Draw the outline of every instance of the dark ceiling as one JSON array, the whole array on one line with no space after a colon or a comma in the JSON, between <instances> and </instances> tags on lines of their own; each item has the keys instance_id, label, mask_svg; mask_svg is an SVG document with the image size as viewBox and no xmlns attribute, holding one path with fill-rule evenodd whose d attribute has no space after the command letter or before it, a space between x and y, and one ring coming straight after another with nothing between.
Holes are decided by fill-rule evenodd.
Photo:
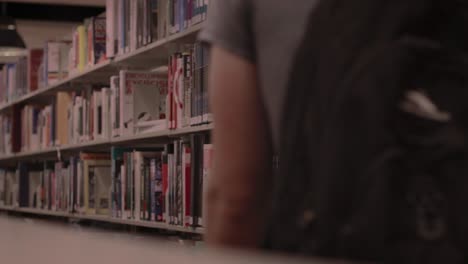
<instances>
[{"instance_id":1,"label":"dark ceiling","mask_svg":"<svg viewBox=\"0 0 468 264\"><path fill-rule=\"evenodd\" d=\"M72 5L41 4L33 3L24 3L10 2L6 2L0 3L2 14L4 13L8 16L15 18L13 19L50 21L73 22L82 22L86 18L98 15L106 11L104 7L95 7Z\"/></svg>"}]
</instances>

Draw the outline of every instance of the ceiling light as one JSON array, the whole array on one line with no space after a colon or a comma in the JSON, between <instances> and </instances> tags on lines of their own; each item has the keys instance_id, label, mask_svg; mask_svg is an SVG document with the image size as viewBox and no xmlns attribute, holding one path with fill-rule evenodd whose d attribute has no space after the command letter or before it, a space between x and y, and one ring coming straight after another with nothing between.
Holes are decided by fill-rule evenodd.
<instances>
[{"instance_id":1,"label":"ceiling light","mask_svg":"<svg viewBox=\"0 0 468 264\"><path fill-rule=\"evenodd\" d=\"M0 62L8 62L18 57L23 56L27 54L26 46L22 38L18 33L16 29L16 24L14 19L10 17L5 16L1 16L0 19Z\"/></svg>"}]
</instances>

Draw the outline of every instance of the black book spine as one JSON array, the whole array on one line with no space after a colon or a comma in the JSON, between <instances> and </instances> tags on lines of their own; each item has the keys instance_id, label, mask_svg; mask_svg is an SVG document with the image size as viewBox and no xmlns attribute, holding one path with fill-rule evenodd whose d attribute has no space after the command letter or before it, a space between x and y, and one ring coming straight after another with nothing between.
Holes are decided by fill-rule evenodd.
<instances>
[{"instance_id":1,"label":"black book spine","mask_svg":"<svg viewBox=\"0 0 468 264\"><path fill-rule=\"evenodd\" d=\"M20 163L18 164L19 182L19 206L22 207L29 207L29 177L27 168L25 164L24 163Z\"/></svg>"}]
</instances>

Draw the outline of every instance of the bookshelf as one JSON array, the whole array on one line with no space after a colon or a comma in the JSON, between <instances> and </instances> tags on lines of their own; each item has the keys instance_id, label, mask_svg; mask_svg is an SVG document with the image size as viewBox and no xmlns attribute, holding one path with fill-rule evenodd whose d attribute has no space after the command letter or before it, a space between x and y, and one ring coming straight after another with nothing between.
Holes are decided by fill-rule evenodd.
<instances>
[{"instance_id":1,"label":"bookshelf","mask_svg":"<svg viewBox=\"0 0 468 264\"><path fill-rule=\"evenodd\" d=\"M135 153L137 148L147 148L149 149L158 146L161 149L161 146L164 146L166 148L170 145L172 147L172 151L180 145L181 151L183 144L191 144L187 143L187 140L191 142L195 142L195 139L190 138L194 134L206 136L214 128L214 125L208 121L196 121L190 124L186 122L181 125L175 121L176 119L173 117L177 115L171 113L173 119L170 118L166 112L166 118L170 124L170 122L175 122L170 125L168 123L167 128L155 129L148 129L153 132L136 132L131 134L120 134L124 132L118 132L118 136L114 137L113 134L114 131L107 131L108 135L96 137L91 134L90 138L94 138L93 140L86 141L86 138L80 138L79 140L68 139L68 141L61 141L62 142L80 142L80 143L69 143L64 145L58 145L59 146L47 147L52 145L57 145L58 128L56 128L60 124L59 120L54 123L47 123L54 130L55 133L50 132L48 129L47 132L53 135L45 134L47 136L40 136L42 142L46 138L45 145L35 145L32 147L32 138L25 139L21 138L20 142L26 141L26 146L21 145L21 149L38 149L33 151L18 151L18 147L16 147L16 151L10 151L14 153L3 155L0 154L0 169L5 169L4 171L6 179L9 177L7 174L14 171L11 169L16 166L16 180L10 184L18 185L21 182L21 174L20 164L24 166L26 164L25 173L23 177L32 178L32 172L36 177L38 171L37 168L27 168L28 165L37 165L43 162L44 166L41 173L40 180L34 180L34 182L30 182L31 179L28 180L27 188L33 190L33 196L38 199L33 202L36 205L32 206L31 202L25 204L30 204L25 206L24 204L26 200L23 199L23 204L20 202L15 204L20 204L20 207L8 207L8 206L0 207L0 211L42 216L63 217L68 219L89 220L90 221L106 222L106 223L120 224L120 225L138 226L163 230L176 231L176 232L191 233L191 234L203 234L203 228L193 220L191 227L184 227L187 225L185 210L190 210L184 205L184 215L177 215L178 219L175 223L164 218L163 222L159 220L148 220L149 218L132 216L134 219L126 219L127 217L118 217L110 213L108 215L94 214L93 213L83 214L83 212L75 212L75 206L73 210L67 210L74 213L70 213L63 210L63 208L58 209L57 195L64 196L59 198L68 197L65 199L63 205L61 199L60 206L63 206L64 203L70 209L70 203L66 201L69 199L74 201L81 198L73 197L73 195L78 195L75 193L74 194L57 194L55 184L59 184L58 176L55 178L57 173L64 173L63 171L71 169L67 173L71 173L72 161L67 158L77 158L78 160L81 159L81 154L89 154L91 152L101 152L102 155L105 152L110 155L114 148L132 148L133 150L128 153ZM42 110L46 109L41 107L57 106L59 94L63 94L64 91L71 94L76 92L81 93L76 95L77 97L81 96L88 100L87 103L92 105L94 102L91 101L93 97L85 97L88 96L86 89L88 89L94 97L94 92L101 88L100 92L104 94L103 89L112 89L112 80L111 77L120 77L123 71L146 71L146 72L154 72L156 68L165 68L163 66L172 67L178 63L177 67L183 67L185 71L188 64L190 65L200 65L200 68L205 68L201 61L205 61L202 51L199 54L192 50L196 50L195 46L190 52L194 52L187 55L186 49L187 44L194 46L198 34L203 27L205 22L202 21L188 26L177 33L165 33L165 37L154 40L154 42L142 45L132 51L116 52L110 58L92 65L87 65L80 69L76 64L74 70L69 70L68 76L62 79L59 79L54 82L49 82L54 84L42 85L43 87L31 92L29 92L20 97L9 98L8 102L0 105L0 115L9 115L10 119L16 119L15 113L20 109L21 113L20 121L27 120L32 116L34 116L36 109L34 107L35 104L41 105L40 115L42 115ZM137 176L136 172L131 172L136 174L129 177L134 177L136 179L138 176L141 181L148 181L142 184L149 184L144 186L141 184L141 191L143 193L143 188L145 192L151 192L151 194L144 194L144 202L150 204L150 200L152 204L155 202L148 198L154 195L153 190L147 190L147 186L153 185L152 179L149 179L149 175L154 175L153 172L144 171L142 174ZM173 162L174 166L180 166L177 162L182 162L182 156L186 159L185 162L190 159L185 156L185 152L171 153L173 156L180 155L180 157L174 158ZM196 161L201 161L195 170L199 178L205 177L205 173L202 159ZM71 183L72 187L70 187L70 183L65 183L64 177L60 179L62 185L65 186L63 189L73 190L80 183ZM205 143L209 145L209 140L205 142L203 138L201 142L202 145L197 144L198 150L196 155L203 155L203 148ZM47 200L39 202L40 199L43 199L42 194L41 198L38 198L41 192L37 191L37 188L42 188L46 190ZM136 201L143 196L138 197L137 194L133 193L127 194L133 199L130 203L141 203ZM189 62L184 61L183 63L189 63L186 65L181 63L182 58L177 56L184 54L192 59ZM205 112L205 105L203 105L203 111L200 103L197 116L203 116L208 113ZM174 192L174 197L181 194L178 193L184 192L184 196L189 187L179 187L176 188L187 188L182 191L178 190L177 195L175 189L170 192ZM75 123L71 122L75 127L68 131L68 138L73 137L76 128ZM73 104L76 102L71 103L72 110L66 110L72 113L68 112L68 117L76 118L74 115ZM154 210L148 206L140 210L140 213L145 213ZM152 157L151 161L158 159L158 162L161 160L162 162L162 156L156 156L162 154L162 152ZM79 121L78 124L84 126L85 123L91 126L93 121ZM109 207L113 206L110 203L114 202L115 197L111 195L107 205ZM131 184L136 185L129 188L139 189L140 187L134 187L139 185L139 183L133 182ZM55 114L50 114L50 118L56 119L55 110L50 111ZM68 167L61 167L57 171L57 163L62 163L62 165ZM182 208L180 204L176 205L178 214ZM137 215L137 208L133 207L130 209L133 215L133 209ZM202 78L206 77L198 70L198 73L200 73L199 81ZM34 209L29 207L50 208L47 211L46 209ZM166 108L166 111L177 111L170 107ZM123 176L123 169L116 167ZM193 181L193 185L199 184L199 180ZM128 186L122 184L122 192ZM200 64L197 64L193 60L197 59L200 60ZM121 113L120 122L123 122L123 113ZM171 100L171 104L175 99L169 98L169 95L167 101ZM32 106L32 108L27 111L25 109L28 106ZM197 197L192 199L200 200L198 192ZM195 72L197 69L190 68L190 71ZM53 172L49 176L44 176L51 171ZM87 88L84 86L92 85L97 87L89 87ZM21 194L15 198L21 200ZM124 210L121 204L119 204L120 210ZM190 177L190 176L179 176L179 175L173 177ZM55 98L57 101L51 102L52 98ZM55 162L55 167L51 165L51 162ZM197 209L190 209L199 212L199 207ZM133 167L133 157L130 158ZM85 132L81 132L80 136L83 136ZM182 143L182 136L186 142ZM113 108L109 105L106 105L107 108ZM31 126L30 123L26 123L26 126ZM173 172L174 175L182 172ZM71 180L73 176L67 175ZM26 192L31 197L31 192ZM189 78L185 76L177 78ZM191 76L195 83L195 77ZM101 116L107 116L101 112ZM184 118L190 117L190 115L182 117ZM30 127L25 131L31 131ZM10 130L10 134L16 134ZM144 160L144 162L150 161L150 159ZM183 199L179 195L177 199ZM174 82L178 82L179 80L174 79ZM160 167L155 174L159 173ZM148 166L148 168L144 168L149 170L148 164L143 165ZM196 212L193 211L191 213L195 215ZM166 77L169 79L171 76L168 77L166 72ZM114 182L111 183L114 189ZM202 102L200 90L200 100ZM51 203L56 204L51 207ZM82 110L84 116L85 110ZM113 171L111 177L114 177ZM84 183L85 185L89 185L89 183ZM147 220L138 220L143 218ZM23 122L21 126L25 126ZM76 175L76 167L74 167ZM173 199L172 203L176 203ZM40 202L42 206L38 206ZM105 106L101 105L102 109ZM138 120L134 117L133 120ZM31 121L32 124L36 121ZM53 140L49 141L50 137ZM78 166L75 163L73 166ZM82 163L79 166L84 166ZM96 199L96 204L99 201ZM204 11L206 16L206 9ZM46 69L46 76L48 73ZM201 84L194 84L194 85L201 85ZM102 124L105 122L101 120ZM22 133L23 128L20 129ZM81 178L82 181L87 182ZM186 179L184 178L184 185ZM184 204L186 198L184 197ZM194 56L198 54L198 57ZM120 87L120 90L124 90ZM122 101L120 101L122 107ZM96 121L98 118L94 118ZM90 136L88 133L86 136ZM141 154L143 157L145 154ZM189 173L186 167L187 173ZM144 175L143 173L149 173ZM194 177L193 179L199 179ZM14 197L14 195L8 197ZM191 200L191 203L195 203ZM122 128L121 126L118 129ZM83 171L81 172L84 175ZM57 209L54 206L57 206Z\"/></svg>"},{"instance_id":2,"label":"bookshelf","mask_svg":"<svg viewBox=\"0 0 468 264\"><path fill-rule=\"evenodd\" d=\"M0 105L0 113L12 108L13 106L30 101L39 97L43 97L54 93L61 90L66 90L73 83L97 83L108 82L110 76L117 74L120 69L124 67L131 67L141 69L155 68L167 64L167 58L170 49L167 45L189 43L195 41L198 34L203 27L204 21L182 32L177 33L131 52L117 56L104 62L98 64L87 68L83 71L72 75L48 87L29 93L14 101L6 104Z\"/></svg>"}]
</instances>

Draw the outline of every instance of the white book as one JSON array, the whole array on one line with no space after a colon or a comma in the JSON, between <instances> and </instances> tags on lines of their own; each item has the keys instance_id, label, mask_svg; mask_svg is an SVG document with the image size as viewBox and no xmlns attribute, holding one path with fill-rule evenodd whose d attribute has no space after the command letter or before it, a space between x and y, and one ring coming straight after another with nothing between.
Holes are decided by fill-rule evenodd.
<instances>
[{"instance_id":1,"label":"white book","mask_svg":"<svg viewBox=\"0 0 468 264\"><path fill-rule=\"evenodd\" d=\"M67 112L68 130L68 140L67 144L71 144L75 141L73 141L74 137L73 132L74 134L74 101L72 100L70 104L67 108Z\"/></svg>"},{"instance_id":2,"label":"white book","mask_svg":"<svg viewBox=\"0 0 468 264\"><path fill-rule=\"evenodd\" d=\"M161 94L158 82L162 81L163 83L167 80L165 75L156 72L134 71L120 71L120 108L121 118L120 120L121 136L133 135L135 132L135 124L139 122L144 122L161 119L160 117L164 115L161 111L160 101L163 101L164 97L161 98Z\"/></svg>"},{"instance_id":3,"label":"white book","mask_svg":"<svg viewBox=\"0 0 468 264\"><path fill-rule=\"evenodd\" d=\"M89 118L88 111L88 101L84 96L82 99L82 106L81 121L80 119L82 126L82 133L81 133L79 142L85 142L89 140L87 136L88 136L88 116Z\"/></svg>"},{"instance_id":4,"label":"white book","mask_svg":"<svg viewBox=\"0 0 468 264\"><path fill-rule=\"evenodd\" d=\"M94 140L97 140L102 138L102 124L103 126L102 119L102 92L100 91L94 91L93 94L93 136Z\"/></svg>"},{"instance_id":5,"label":"white book","mask_svg":"<svg viewBox=\"0 0 468 264\"><path fill-rule=\"evenodd\" d=\"M184 89L184 61L183 56L177 59L177 66L174 78L174 99L176 106L176 114L177 118L175 128L180 128L184 127L184 96L185 98Z\"/></svg>"},{"instance_id":6,"label":"white book","mask_svg":"<svg viewBox=\"0 0 468 264\"><path fill-rule=\"evenodd\" d=\"M110 102L111 92L109 88L104 88L101 90L102 94L101 96L102 100L102 133L101 138L106 139L110 138L110 128L111 124L110 119Z\"/></svg>"},{"instance_id":7,"label":"white book","mask_svg":"<svg viewBox=\"0 0 468 264\"><path fill-rule=\"evenodd\" d=\"M111 94L110 107L110 113L111 131L111 135L114 139L114 137L118 137L120 134L120 80L119 76L112 76L110 82L111 86L110 90Z\"/></svg>"},{"instance_id":8,"label":"white book","mask_svg":"<svg viewBox=\"0 0 468 264\"><path fill-rule=\"evenodd\" d=\"M120 94L119 98L120 100L119 104L120 108L120 131L119 136L126 136L133 135L133 93L132 86L127 85L127 76L129 75L129 71L123 70L120 73L120 86L119 90Z\"/></svg>"},{"instance_id":9,"label":"white book","mask_svg":"<svg viewBox=\"0 0 468 264\"><path fill-rule=\"evenodd\" d=\"M82 104L82 97L80 96L76 96L75 99L73 113L73 138L72 142L75 144L79 143L80 133L81 124L80 119L80 115Z\"/></svg>"}]
</instances>

